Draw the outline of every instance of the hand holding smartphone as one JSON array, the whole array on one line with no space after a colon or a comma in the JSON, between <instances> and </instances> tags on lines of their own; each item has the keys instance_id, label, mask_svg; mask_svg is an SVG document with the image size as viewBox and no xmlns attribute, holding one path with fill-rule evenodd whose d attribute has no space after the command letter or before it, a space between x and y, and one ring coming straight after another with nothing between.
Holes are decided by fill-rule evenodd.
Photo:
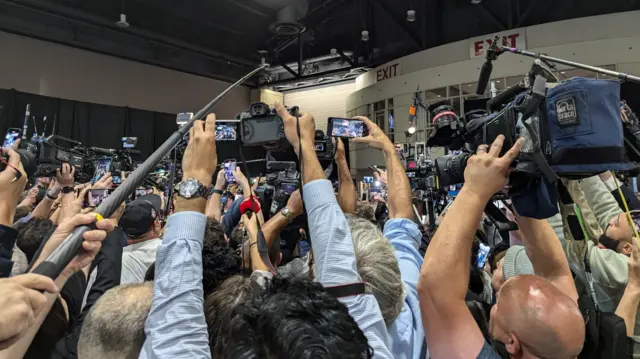
<instances>
[{"instance_id":1,"label":"hand holding smartphone","mask_svg":"<svg viewBox=\"0 0 640 359\"><path fill-rule=\"evenodd\" d=\"M18 128L9 128L6 133L5 138L3 145L4 148L12 148L12 147L19 138L20 140L21 132L22 130Z\"/></svg>"},{"instance_id":2,"label":"hand holding smartphone","mask_svg":"<svg viewBox=\"0 0 640 359\"><path fill-rule=\"evenodd\" d=\"M368 136L368 128L362 120L342 118L330 117L328 120L328 128L327 133L332 137L355 138L365 137Z\"/></svg>"},{"instance_id":3,"label":"hand holding smartphone","mask_svg":"<svg viewBox=\"0 0 640 359\"><path fill-rule=\"evenodd\" d=\"M235 159L230 159L223 162L223 168L225 175L225 177L227 184L236 182L235 178L233 174L237 166L237 163Z\"/></svg>"}]
</instances>

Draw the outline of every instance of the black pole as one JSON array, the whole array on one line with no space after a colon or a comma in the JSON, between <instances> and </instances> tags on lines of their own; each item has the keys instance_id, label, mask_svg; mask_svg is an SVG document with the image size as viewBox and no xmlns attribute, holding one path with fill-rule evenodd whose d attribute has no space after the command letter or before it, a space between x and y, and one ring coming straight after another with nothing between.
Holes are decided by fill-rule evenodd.
<instances>
[{"instance_id":1,"label":"black pole","mask_svg":"<svg viewBox=\"0 0 640 359\"><path fill-rule=\"evenodd\" d=\"M538 53L535 53L519 49L503 46L499 49L503 52L508 52L518 54L525 56L562 64L569 66L599 73L615 77L623 81L629 81L637 83L640 83L640 77L635 76L620 72L605 69L598 67L561 59L552 57Z\"/></svg>"},{"instance_id":2,"label":"black pole","mask_svg":"<svg viewBox=\"0 0 640 359\"><path fill-rule=\"evenodd\" d=\"M174 185L176 169L177 157L177 145L173 150L172 168L170 174L168 186L169 186L169 192L167 197L165 200L164 216L169 216L171 206L172 198L174 190Z\"/></svg>"},{"instance_id":3,"label":"black pole","mask_svg":"<svg viewBox=\"0 0 640 359\"><path fill-rule=\"evenodd\" d=\"M113 194L102 202L95 212L106 218L111 216L120 205L138 186L142 184L147 176L178 143L194 124L195 120L204 119L219 102L236 88L260 71L264 69L266 65L261 65L227 88L193 116L191 120L177 130L143 163L136 169L124 183L115 190ZM69 263L76 255L81 247L83 234L93 228L89 226L81 226L75 228L73 232L42 262L36 267L33 273L44 275L55 280Z\"/></svg>"}]
</instances>

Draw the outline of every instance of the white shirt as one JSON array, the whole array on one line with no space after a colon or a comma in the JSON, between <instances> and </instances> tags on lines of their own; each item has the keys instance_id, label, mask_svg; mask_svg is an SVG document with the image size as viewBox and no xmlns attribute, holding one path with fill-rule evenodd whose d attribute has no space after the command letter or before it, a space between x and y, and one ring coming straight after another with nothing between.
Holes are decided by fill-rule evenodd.
<instances>
[{"instance_id":1,"label":"white shirt","mask_svg":"<svg viewBox=\"0 0 640 359\"><path fill-rule=\"evenodd\" d=\"M158 248L162 242L162 239L156 238L127 246L123 248L121 275L121 285L133 283L143 283L145 275L148 269L156 260L156 254Z\"/></svg>"}]
</instances>

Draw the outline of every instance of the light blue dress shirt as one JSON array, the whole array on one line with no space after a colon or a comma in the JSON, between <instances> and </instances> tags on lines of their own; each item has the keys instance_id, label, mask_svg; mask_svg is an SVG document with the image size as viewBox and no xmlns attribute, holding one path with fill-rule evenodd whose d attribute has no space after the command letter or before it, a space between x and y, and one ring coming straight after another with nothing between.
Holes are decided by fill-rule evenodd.
<instances>
[{"instance_id":1,"label":"light blue dress shirt","mask_svg":"<svg viewBox=\"0 0 640 359\"><path fill-rule=\"evenodd\" d=\"M334 193L332 183L328 180L317 180L303 185L303 197L308 216L308 220L316 269L316 280L326 287L345 285L362 281L357 271L356 261L352 238L345 216L338 204ZM365 335L374 351L374 358L393 358L390 351L390 338L377 302L372 294L361 295L339 298L341 302L347 306L349 312Z\"/></svg>"},{"instance_id":2,"label":"light blue dress shirt","mask_svg":"<svg viewBox=\"0 0 640 359\"><path fill-rule=\"evenodd\" d=\"M181 212L172 215L168 218L166 230L162 243L157 252L152 304L145 326L146 339L142 348L139 358L194 358L198 359L211 358L206 321L203 309L202 252L203 240L207 219L204 214L196 212Z\"/></svg>"},{"instance_id":3,"label":"light blue dress shirt","mask_svg":"<svg viewBox=\"0 0 640 359\"><path fill-rule=\"evenodd\" d=\"M421 359L425 339L425 335L422 323L417 286L423 259L419 252L419 248L421 241L421 233L416 223L407 219L390 219L384 225L384 236L389 239L395 250L406 294L404 306L401 312L389 329L389 333L392 340L392 352L395 359Z\"/></svg>"}]
</instances>

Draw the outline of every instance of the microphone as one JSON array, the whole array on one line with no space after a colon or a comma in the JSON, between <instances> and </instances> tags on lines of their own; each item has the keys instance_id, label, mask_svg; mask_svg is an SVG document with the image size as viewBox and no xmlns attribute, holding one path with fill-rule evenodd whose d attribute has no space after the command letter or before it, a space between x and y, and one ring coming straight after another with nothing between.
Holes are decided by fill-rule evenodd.
<instances>
[{"instance_id":1,"label":"microphone","mask_svg":"<svg viewBox=\"0 0 640 359\"><path fill-rule=\"evenodd\" d=\"M478 95L483 95L485 92L489 82L493 67L491 60L484 63L481 69L478 81L476 93Z\"/></svg>"},{"instance_id":2,"label":"microphone","mask_svg":"<svg viewBox=\"0 0 640 359\"><path fill-rule=\"evenodd\" d=\"M130 154L133 155L141 155L142 153L141 151L133 149L122 149L124 150L119 150L119 152L124 153ZM113 151L115 150L110 150Z\"/></svg>"},{"instance_id":3,"label":"microphone","mask_svg":"<svg viewBox=\"0 0 640 359\"><path fill-rule=\"evenodd\" d=\"M115 156L115 151L111 149L107 149L96 147L91 147L88 149L98 154L106 155L107 156Z\"/></svg>"},{"instance_id":4,"label":"microphone","mask_svg":"<svg viewBox=\"0 0 640 359\"><path fill-rule=\"evenodd\" d=\"M493 68L492 61L496 60L500 53L498 49L498 41L500 41L500 37L496 36L490 46L487 50L486 57L486 61L483 65L481 69L476 91L476 95L483 95L485 92L490 79Z\"/></svg>"}]
</instances>

